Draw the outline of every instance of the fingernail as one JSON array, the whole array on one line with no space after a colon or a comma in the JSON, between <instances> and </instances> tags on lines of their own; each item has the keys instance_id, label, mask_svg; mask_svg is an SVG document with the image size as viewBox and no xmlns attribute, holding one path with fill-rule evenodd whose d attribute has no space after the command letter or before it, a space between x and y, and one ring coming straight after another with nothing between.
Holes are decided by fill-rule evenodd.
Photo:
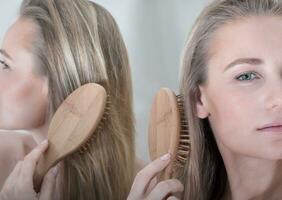
<instances>
[{"instance_id":1,"label":"fingernail","mask_svg":"<svg viewBox=\"0 0 282 200\"><path fill-rule=\"evenodd\" d=\"M168 154L163 155L161 158L161 160L166 161L164 160L169 160L171 156L169 152Z\"/></svg>"},{"instance_id":2,"label":"fingernail","mask_svg":"<svg viewBox=\"0 0 282 200\"><path fill-rule=\"evenodd\" d=\"M58 167L57 166L52 169L52 174L55 176L57 176L58 172Z\"/></svg>"}]
</instances>

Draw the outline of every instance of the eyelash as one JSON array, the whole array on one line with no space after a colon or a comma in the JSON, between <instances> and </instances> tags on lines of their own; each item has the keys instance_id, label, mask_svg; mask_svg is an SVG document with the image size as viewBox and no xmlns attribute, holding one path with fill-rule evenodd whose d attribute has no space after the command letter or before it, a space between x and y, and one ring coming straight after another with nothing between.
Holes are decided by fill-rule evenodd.
<instances>
[{"instance_id":1,"label":"eyelash","mask_svg":"<svg viewBox=\"0 0 282 200\"><path fill-rule=\"evenodd\" d=\"M0 63L5 66L1 69L3 70L8 69L10 69L9 65L7 65L4 61L0 60Z\"/></svg>"},{"instance_id":2,"label":"eyelash","mask_svg":"<svg viewBox=\"0 0 282 200\"><path fill-rule=\"evenodd\" d=\"M258 79L259 78L255 72L245 72L247 73L242 73L242 74L234 78L237 80L240 81L251 81L255 79ZM239 78L247 75L251 74L255 75L255 78L251 79L247 79L243 80Z\"/></svg>"}]
</instances>

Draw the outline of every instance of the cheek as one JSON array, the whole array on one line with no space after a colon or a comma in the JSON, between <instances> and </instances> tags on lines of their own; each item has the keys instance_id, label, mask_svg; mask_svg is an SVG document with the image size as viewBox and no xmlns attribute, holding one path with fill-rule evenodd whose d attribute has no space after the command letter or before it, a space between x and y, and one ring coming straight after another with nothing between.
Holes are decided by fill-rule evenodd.
<instances>
[{"instance_id":1,"label":"cheek","mask_svg":"<svg viewBox=\"0 0 282 200\"><path fill-rule=\"evenodd\" d=\"M4 90L5 96L3 96L4 102L8 103L13 104L15 108L19 108L24 106L22 105L26 105L28 106L31 102L31 101L35 100L36 96L36 88L38 83L30 76L22 77L19 76L15 77L15 76L10 79L6 81L10 86L2 89Z\"/></svg>"},{"instance_id":2,"label":"cheek","mask_svg":"<svg viewBox=\"0 0 282 200\"><path fill-rule=\"evenodd\" d=\"M250 119L253 115L256 106L254 101L252 100L254 99L244 98L239 97L241 96L235 95L218 95L214 100L211 107L211 115L210 119L219 127L226 128L224 129L229 130L231 128L237 127L238 128L242 127L243 128L247 128L246 125L251 123Z\"/></svg>"},{"instance_id":3,"label":"cheek","mask_svg":"<svg viewBox=\"0 0 282 200\"><path fill-rule=\"evenodd\" d=\"M229 89L228 93L223 91L214 96L211 102L210 107L210 111L211 115L209 118L210 124L213 131L216 139L218 143L221 143L228 147L234 151L239 151L245 141L252 137L256 124L254 120L255 115L257 108L254 98L250 95L245 95L238 93L233 92L233 94Z\"/></svg>"},{"instance_id":4,"label":"cheek","mask_svg":"<svg viewBox=\"0 0 282 200\"><path fill-rule=\"evenodd\" d=\"M6 79L6 83L9 83L9 87L2 87L1 91L3 95L1 95L2 113L2 118L7 121L8 124L13 124L12 127L23 128L28 128L37 126L40 122L45 114L45 110L47 106L46 98L42 92L43 82L38 78L31 76L15 76L9 78L11 79Z\"/></svg>"}]
</instances>

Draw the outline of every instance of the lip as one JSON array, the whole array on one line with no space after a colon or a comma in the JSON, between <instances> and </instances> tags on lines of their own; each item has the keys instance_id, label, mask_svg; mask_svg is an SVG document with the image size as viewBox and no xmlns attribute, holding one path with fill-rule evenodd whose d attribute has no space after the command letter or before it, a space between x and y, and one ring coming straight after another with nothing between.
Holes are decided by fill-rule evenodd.
<instances>
[{"instance_id":1,"label":"lip","mask_svg":"<svg viewBox=\"0 0 282 200\"><path fill-rule=\"evenodd\" d=\"M269 123L271 124L267 124L262 127L257 129L258 131L267 132L271 132L278 133L278 132L282 134L282 123Z\"/></svg>"}]
</instances>

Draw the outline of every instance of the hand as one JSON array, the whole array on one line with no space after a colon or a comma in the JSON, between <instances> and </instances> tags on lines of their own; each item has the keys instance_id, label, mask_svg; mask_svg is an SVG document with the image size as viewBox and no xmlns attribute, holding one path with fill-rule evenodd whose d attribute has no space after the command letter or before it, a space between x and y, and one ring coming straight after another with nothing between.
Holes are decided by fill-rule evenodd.
<instances>
[{"instance_id":1,"label":"hand","mask_svg":"<svg viewBox=\"0 0 282 200\"><path fill-rule=\"evenodd\" d=\"M44 178L42 185L40 194L38 194L34 191L33 178L34 173L36 165L42 153L46 150L49 142L45 141L39 145L34 149L25 157L23 161L19 161L12 172L7 179L0 193L0 200L19 200L17 199L26 200L49 200L53 199L53 195L54 191L56 178L57 174L57 170L58 169L54 168L49 171Z\"/></svg>"},{"instance_id":2,"label":"hand","mask_svg":"<svg viewBox=\"0 0 282 200\"><path fill-rule=\"evenodd\" d=\"M182 192L184 188L180 181L176 179L170 179L157 183L153 183L153 179L156 177L157 173L161 171L169 164L170 160L170 154L167 154L159 158L152 162L139 172L136 176L127 200L161 200L165 199L169 200L178 199L175 197L170 195L174 193Z\"/></svg>"}]
</instances>

